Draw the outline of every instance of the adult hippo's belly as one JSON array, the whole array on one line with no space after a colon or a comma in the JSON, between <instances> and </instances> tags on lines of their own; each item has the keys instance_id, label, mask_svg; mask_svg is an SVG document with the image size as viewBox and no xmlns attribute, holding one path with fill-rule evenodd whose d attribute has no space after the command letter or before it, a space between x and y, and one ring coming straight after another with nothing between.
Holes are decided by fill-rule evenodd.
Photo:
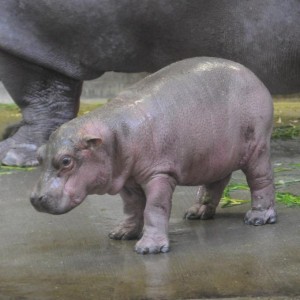
<instances>
[{"instance_id":1,"label":"adult hippo's belly","mask_svg":"<svg viewBox=\"0 0 300 300\"><path fill-rule=\"evenodd\" d=\"M19 130L11 137L0 143L0 160L3 164L24 166L37 164L36 149L47 140L51 132L62 124L76 116L78 110L82 81L98 77L107 71L129 72L154 71L170 63L184 58L198 56L210 56L226 58L242 63L252 70L265 84L273 94L300 92L300 2L295 0L278 1L242 0L229 1L221 0L200 0L180 1L164 0L156 2L143 0L127 1L92 0L52 1L24 1L12 0L0 2L0 79L22 111L23 119Z\"/></svg>"}]
</instances>

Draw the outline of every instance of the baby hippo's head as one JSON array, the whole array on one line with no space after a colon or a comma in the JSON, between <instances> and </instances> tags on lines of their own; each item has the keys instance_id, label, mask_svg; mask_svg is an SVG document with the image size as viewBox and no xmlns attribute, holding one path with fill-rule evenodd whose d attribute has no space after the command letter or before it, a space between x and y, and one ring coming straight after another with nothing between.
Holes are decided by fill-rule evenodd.
<instances>
[{"instance_id":1,"label":"baby hippo's head","mask_svg":"<svg viewBox=\"0 0 300 300\"><path fill-rule=\"evenodd\" d=\"M69 211L81 203L88 194L105 194L109 184L111 171L109 165L107 149L100 131L95 132L93 128L87 124L78 128L74 122L76 119L65 124L53 133L50 137L49 142L38 150L38 159L42 167L42 171L40 177L31 194L30 200L33 206L39 211L54 214L62 214Z\"/></svg>"}]
</instances>

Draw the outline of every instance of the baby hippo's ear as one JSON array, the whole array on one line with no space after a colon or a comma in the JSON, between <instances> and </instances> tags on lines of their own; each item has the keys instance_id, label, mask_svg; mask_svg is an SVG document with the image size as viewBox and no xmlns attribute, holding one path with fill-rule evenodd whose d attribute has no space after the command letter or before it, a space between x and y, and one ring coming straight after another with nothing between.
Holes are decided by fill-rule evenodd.
<instances>
[{"instance_id":1,"label":"baby hippo's ear","mask_svg":"<svg viewBox=\"0 0 300 300\"><path fill-rule=\"evenodd\" d=\"M84 148L96 148L102 144L102 139L99 137L88 135L83 137L83 142Z\"/></svg>"}]
</instances>

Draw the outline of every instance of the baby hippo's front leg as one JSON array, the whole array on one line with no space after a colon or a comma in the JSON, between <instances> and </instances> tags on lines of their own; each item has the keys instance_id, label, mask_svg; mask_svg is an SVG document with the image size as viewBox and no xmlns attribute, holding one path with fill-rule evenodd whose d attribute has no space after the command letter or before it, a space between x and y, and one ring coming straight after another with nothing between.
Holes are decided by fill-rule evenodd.
<instances>
[{"instance_id":1,"label":"baby hippo's front leg","mask_svg":"<svg viewBox=\"0 0 300 300\"><path fill-rule=\"evenodd\" d=\"M144 222L143 217L146 201L146 197L144 192L141 187L137 186L130 186L128 187L124 187L120 193L121 197L123 201L124 208L124 212L128 217L109 233L109 237L112 239L121 240L125 240L138 239L141 235L143 228Z\"/></svg>"},{"instance_id":2,"label":"baby hippo's front leg","mask_svg":"<svg viewBox=\"0 0 300 300\"><path fill-rule=\"evenodd\" d=\"M137 243L135 247L135 251L140 254L167 252L169 251L168 226L171 209L172 196L175 186L175 180L167 175L157 175L146 184L145 191L147 200L146 201L146 205L144 213L144 232L142 238Z\"/></svg>"}]
</instances>

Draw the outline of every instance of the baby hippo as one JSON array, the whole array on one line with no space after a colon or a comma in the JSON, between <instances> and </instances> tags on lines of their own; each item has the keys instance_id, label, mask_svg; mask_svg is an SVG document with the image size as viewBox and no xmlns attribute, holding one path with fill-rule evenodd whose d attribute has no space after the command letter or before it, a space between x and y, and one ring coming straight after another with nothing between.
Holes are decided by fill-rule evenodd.
<instances>
[{"instance_id":1,"label":"baby hippo","mask_svg":"<svg viewBox=\"0 0 300 300\"><path fill-rule=\"evenodd\" d=\"M147 77L121 93L114 99L102 107L83 116L72 120L62 126L52 134L47 145L42 146L39 151L39 159L42 165L42 174L31 196L31 202L38 211L54 214L66 213L78 205L90 194L120 194L123 200L125 213L129 216L108 235L113 239L133 239L140 238L135 247L136 252L143 254L165 252L169 251L168 226L171 209L172 195L176 185L189 186L200 186L200 200L186 212L186 218L212 218L223 192L233 171L240 169L245 173L251 191L252 207L245 217L246 224L261 225L275 222L273 174L270 159L270 139L272 128L273 108L272 99L267 89L255 75L242 65L223 59L202 57L188 59L174 63Z\"/></svg>"}]
</instances>

